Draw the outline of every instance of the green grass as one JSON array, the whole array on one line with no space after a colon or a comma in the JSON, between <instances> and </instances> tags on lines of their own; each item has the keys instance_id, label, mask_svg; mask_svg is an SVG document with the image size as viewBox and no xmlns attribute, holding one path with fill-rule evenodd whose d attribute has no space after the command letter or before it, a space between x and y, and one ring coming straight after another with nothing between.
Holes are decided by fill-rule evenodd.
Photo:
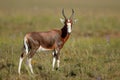
<instances>
[{"instance_id":1,"label":"green grass","mask_svg":"<svg viewBox=\"0 0 120 80\"><path fill-rule=\"evenodd\" d=\"M17 1L15 0L11 1L7 0L8 1L0 1L0 80L119 80L120 78L120 26L120 9L120 1L114 0L109 0L109 2L105 0L98 0L100 1L92 0L88 1L84 0L75 1L71 0L61 1L55 1L51 0L50 2L46 3L47 1L38 0L32 1L34 0L29 0L29 2L26 0ZM53 29L59 29L63 26L62 25L59 20L60 17L62 17L61 12L62 8L65 8L65 12L68 17L70 14L71 8L74 8L75 12L75 18L79 19L78 20L73 26L73 30L70 38L64 46L64 47L61 51L60 58L61 60L60 65L60 69L57 71L53 71L51 70L52 66L52 52L41 52L34 55L32 63L35 74L36 75L31 75L29 70L26 64L26 59L23 63L21 71L23 73L19 76L17 71L18 67L19 58L20 56L23 44L23 40L24 36L27 32L36 31L45 31Z\"/></svg>"},{"instance_id":2,"label":"green grass","mask_svg":"<svg viewBox=\"0 0 120 80\"><path fill-rule=\"evenodd\" d=\"M54 80L59 79L57 80L66 79L64 80L74 79L78 80L91 79L96 80L94 79L100 78L104 80L108 79L115 80L119 79L120 78L119 75L120 74L119 70L120 66L119 64L120 50L119 51L120 44L118 44L120 40L112 39L111 40L109 44L107 43L105 39L97 38L86 38L82 37L78 39L73 39L73 38L68 41L64 47L61 53L61 66L59 71L52 71L51 68L52 67L51 63L52 59L52 55L50 54L46 54L46 52L40 53L35 55L33 59L33 64L34 70L36 74L33 76L30 75L27 70L27 65L25 64L26 62L23 63L22 70L22 74L20 77L17 73L18 62L20 53L20 48L21 44L19 40L17 40L18 42L13 45L11 41L7 43L4 40L0 45L2 48L1 53L3 54L0 56L1 58L1 62L0 60L1 66L0 65L1 73L0 72L1 79L11 79L9 80L17 79L15 80L21 79L19 80L33 79L38 80L43 79ZM7 45L8 46L4 46L6 43ZM8 50L5 50L6 49Z\"/></svg>"}]
</instances>

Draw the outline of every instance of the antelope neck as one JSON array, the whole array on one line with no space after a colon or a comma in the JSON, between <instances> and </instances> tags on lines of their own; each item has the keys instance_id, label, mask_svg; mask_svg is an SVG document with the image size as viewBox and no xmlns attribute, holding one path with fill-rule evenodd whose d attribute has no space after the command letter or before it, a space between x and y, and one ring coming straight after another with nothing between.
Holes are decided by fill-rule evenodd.
<instances>
[{"instance_id":1,"label":"antelope neck","mask_svg":"<svg viewBox=\"0 0 120 80\"><path fill-rule=\"evenodd\" d=\"M67 26L68 25L63 25L65 26L61 29L62 33L61 37L64 38L68 35L70 35L70 32L67 30L69 30Z\"/></svg>"}]
</instances>

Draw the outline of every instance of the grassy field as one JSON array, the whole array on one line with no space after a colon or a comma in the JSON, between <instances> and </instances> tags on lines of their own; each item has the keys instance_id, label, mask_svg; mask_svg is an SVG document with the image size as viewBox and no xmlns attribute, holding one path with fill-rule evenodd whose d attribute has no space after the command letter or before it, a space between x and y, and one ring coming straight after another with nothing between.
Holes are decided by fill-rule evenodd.
<instances>
[{"instance_id":1,"label":"grassy field","mask_svg":"<svg viewBox=\"0 0 120 80\"><path fill-rule=\"evenodd\" d=\"M108 0L110 1L104 0L64 0L57 1L51 0L52 1L42 0L0 0L0 80L120 80L120 1L118 0ZM75 11L75 15L74 17L79 20L73 26L73 30L70 38L65 45L61 52L60 58L61 56L60 69L57 71L53 71L51 70L52 66L52 52L44 52L36 53L36 54L33 58L32 64L34 69L35 75L31 75L26 64L26 59L23 63L21 71L22 71L22 75L18 75L17 71L19 59L21 52L23 44L23 40L24 36L27 32L36 31L45 31L53 29L60 29L63 25L60 23L59 18L62 17L61 11L64 7L65 8L65 12L67 16L71 15L71 9L72 7Z\"/></svg>"}]
</instances>

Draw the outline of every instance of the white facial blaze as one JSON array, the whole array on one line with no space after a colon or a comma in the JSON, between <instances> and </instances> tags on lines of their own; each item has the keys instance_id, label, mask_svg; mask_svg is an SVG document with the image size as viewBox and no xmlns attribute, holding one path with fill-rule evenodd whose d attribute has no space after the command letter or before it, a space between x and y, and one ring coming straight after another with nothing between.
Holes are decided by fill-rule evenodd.
<instances>
[{"instance_id":1,"label":"white facial blaze","mask_svg":"<svg viewBox=\"0 0 120 80\"><path fill-rule=\"evenodd\" d=\"M69 32L70 34L72 30L71 27L71 23L67 23L68 34Z\"/></svg>"}]
</instances>

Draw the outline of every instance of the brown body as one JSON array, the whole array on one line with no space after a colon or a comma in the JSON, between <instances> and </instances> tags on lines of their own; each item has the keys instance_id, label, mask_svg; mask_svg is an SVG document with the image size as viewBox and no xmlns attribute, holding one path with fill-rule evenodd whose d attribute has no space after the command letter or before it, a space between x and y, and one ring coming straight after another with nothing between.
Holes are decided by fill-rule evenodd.
<instances>
[{"instance_id":1,"label":"brown body","mask_svg":"<svg viewBox=\"0 0 120 80\"><path fill-rule=\"evenodd\" d=\"M53 50L57 48L61 49L63 46L66 40L68 39L69 35L70 34L66 34L63 38L62 36L63 32L60 30L51 30L53 31L41 32L31 32L25 35L27 36L25 36L27 39L27 44L29 45L29 49L39 49L40 46L44 47L42 48ZM34 46L35 45L37 46Z\"/></svg>"},{"instance_id":2,"label":"brown body","mask_svg":"<svg viewBox=\"0 0 120 80\"><path fill-rule=\"evenodd\" d=\"M28 64L32 73L33 73L33 71L31 63L32 58L34 54L38 51L40 51L53 50L53 70L54 68L55 63L57 60L57 67L59 67L60 59L59 60L60 51L65 43L69 37L71 32L72 24L72 18L68 19L67 20L64 14L64 9L63 11L63 15L65 19L63 22L64 22L64 27L63 25L62 29L58 30L53 30L45 32L31 32L26 34L24 38L24 46L23 51L20 58L19 66L18 71L20 75L20 71L22 62L26 55L27 55L28 59L26 60L28 60ZM72 9L72 17L74 12Z\"/></svg>"}]
</instances>

